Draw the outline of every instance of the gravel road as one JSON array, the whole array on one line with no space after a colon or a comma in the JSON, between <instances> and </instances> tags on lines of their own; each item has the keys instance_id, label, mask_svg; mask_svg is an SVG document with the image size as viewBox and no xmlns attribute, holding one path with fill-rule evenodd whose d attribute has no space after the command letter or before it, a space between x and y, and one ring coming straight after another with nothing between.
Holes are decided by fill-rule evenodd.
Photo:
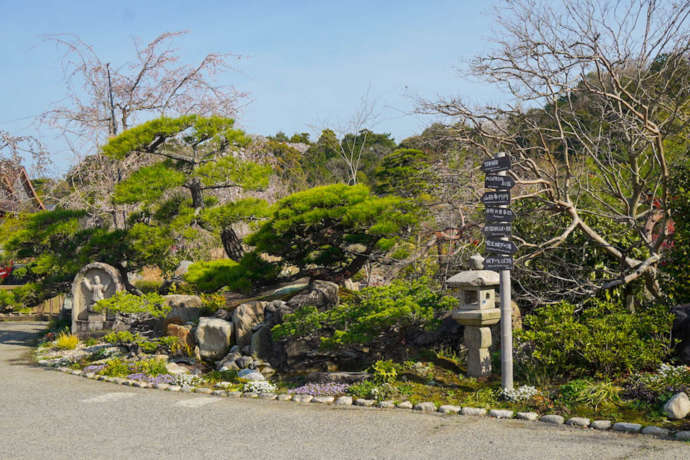
<instances>
[{"instance_id":1,"label":"gravel road","mask_svg":"<svg viewBox=\"0 0 690 460\"><path fill-rule=\"evenodd\" d=\"M497 420L486 417L446 416L414 413L398 409L338 408L330 406L302 405L291 402L233 399L128 387L90 380L33 366L29 358L31 342L45 323L0 322L0 459L186 458L359 459L379 458L462 459L617 459L690 459L690 444L676 441L663 441L646 436L604 432L513 420Z\"/></svg>"}]
</instances>

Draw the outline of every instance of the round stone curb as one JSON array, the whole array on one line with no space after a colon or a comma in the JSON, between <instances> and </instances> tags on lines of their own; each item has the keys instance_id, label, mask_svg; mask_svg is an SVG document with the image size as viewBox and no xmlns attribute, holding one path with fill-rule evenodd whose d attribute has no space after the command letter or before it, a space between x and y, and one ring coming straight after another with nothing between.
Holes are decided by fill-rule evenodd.
<instances>
[{"instance_id":1,"label":"round stone curb","mask_svg":"<svg viewBox=\"0 0 690 460\"><path fill-rule=\"evenodd\" d=\"M641 431L642 434L646 435L662 437L668 437L670 433L670 430L663 428L655 426L645 426Z\"/></svg>"},{"instance_id":2,"label":"round stone curb","mask_svg":"<svg viewBox=\"0 0 690 460\"><path fill-rule=\"evenodd\" d=\"M641 431L642 425L634 423L618 422L613 425L612 429L615 431L633 433L637 433Z\"/></svg>"},{"instance_id":3,"label":"round stone curb","mask_svg":"<svg viewBox=\"0 0 690 460\"><path fill-rule=\"evenodd\" d=\"M359 398L354 401L354 405L362 407L373 407L376 402L375 400L363 399Z\"/></svg>"},{"instance_id":4,"label":"round stone curb","mask_svg":"<svg viewBox=\"0 0 690 460\"><path fill-rule=\"evenodd\" d=\"M483 408L463 407L461 410L462 415L469 416L483 416L487 414L487 410Z\"/></svg>"},{"instance_id":5,"label":"round stone curb","mask_svg":"<svg viewBox=\"0 0 690 460\"><path fill-rule=\"evenodd\" d=\"M566 421L566 425L581 427L585 428L589 426L590 424L590 419L582 417L572 417Z\"/></svg>"},{"instance_id":6,"label":"round stone curb","mask_svg":"<svg viewBox=\"0 0 690 460\"><path fill-rule=\"evenodd\" d=\"M417 404L413 407L413 411L414 410L425 412L436 412L437 410L436 405L432 402L422 402Z\"/></svg>"},{"instance_id":7,"label":"round stone curb","mask_svg":"<svg viewBox=\"0 0 690 460\"><path fill-rule=\"evenodd\" d=\"M461 406L447 405L441 405L438 410L440 413L447 414L453 414L457 415L461 410Z\"/></svg>"},{"instance_id":8,"label":"round stone curb","mask_svg":"<svg viewBox=\"0 0 690 460\"><path fill-rule=\"evenodd\" d=\"M334 402L335 405L342 406L348 406L353 404L353 398L350 396L339 396Z\"/></svg>"},{"instance_id":9,"label":"round stone curb","mask_svg":"<svg viewBox=\"0 0 690 460\"><path fill-rule=\"evenodd\" d=\"M612 424L612 422L608 420L596 420L592 422L591 421L590 427L599 430L607 430L611 428Z\"/></svg>"},{"instance_id":10,"label":"round stone curb","mask_svg":"<svg viewBox=\"0 0 690 460\"><path fill-rule=\"evenodd\" d=\"M495 418L514 418L530 421L538 420L546 423L559 425L564 424L583 428L587 427L598 430L610 430L633 434L640 434L681 441L690 441L690 431L682 431L674 432L665 428L654 426L644 426L636 423L620 422L613 423L608 420L597 420L591 421L584 417L573 417L565 421L564 417L554 414L550 414L539 417L536 412L514 412L507 409L490 409L444 405L436 409L434 402L425 402L419 403L414 406L408 401L403 401L396 404L392 401L383 401L378 403L374 400L358 398L354 400L351 396L341 396L337 398L330 396L320 396L265 393L215 390L203 387L201 388L183 387L167 384L155 384L116 377L104 376L64 367L49 367L49 369L73 375L81 376L88 379L141 388L150 388L173 392L193 392L222 397L291 401L302 403L312 402L319 404L332 404L340 406L353 405L364 407L412 409L422 413L438 412L444 414L460 414L468 416L479 416L488 415Z\"/></svg>"},{"instance_id":11,"label":"round stone curb","mask_svg":"<svg viewBox=\"0 0 690 460\"><path fill-rule=\"evenodd\" d=\"M518 412L516 415L518 419L530 421L537 421L539 417L538 413L532 412Z\"/></svg>"},{"instance_id":12,"label":"round stone curb","mask_svg":"<svg viewBox=\"0 0 690 460\"><path fill-rule=\"evenodd\" d=\"M690 441L690 431L680 431L676 433L674 437L677 440L686 441Z\"/></svg>"},{"instance_id":13,"label":"round stone curb","mask_svg":"<svg viewBox=\"0 0 690 460\"><path fill-rule=\"evenodd\" d=\"M551 414L552 415L548 415L542 416L539 420L542 422L552 424L563 424L564 422L564 417L563 417L559 415L555 415Z\"/></svg>"}]
</instances>

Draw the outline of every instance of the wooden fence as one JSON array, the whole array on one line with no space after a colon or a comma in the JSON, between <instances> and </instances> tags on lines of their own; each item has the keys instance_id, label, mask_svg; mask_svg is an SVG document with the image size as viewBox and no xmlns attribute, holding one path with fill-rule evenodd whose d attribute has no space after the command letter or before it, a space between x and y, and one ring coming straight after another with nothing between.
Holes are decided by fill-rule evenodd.
<instances>
[{"instance_id":1,"label":"wooden fence","mask_svg":"<svg viewBox=\"0 0 690 460\"><path fill-rule=\"evenodd\" d=\"M58 315L62 308L63 303L66 295L62 294L55 297L46 300L32 309L32 313L36 314L53 315Z\"/></svg>"}]
</instances>

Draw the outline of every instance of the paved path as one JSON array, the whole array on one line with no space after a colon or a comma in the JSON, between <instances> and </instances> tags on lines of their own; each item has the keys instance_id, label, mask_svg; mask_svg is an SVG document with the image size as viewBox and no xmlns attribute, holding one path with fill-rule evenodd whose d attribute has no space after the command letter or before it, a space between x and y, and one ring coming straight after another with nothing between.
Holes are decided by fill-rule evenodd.
<instances>
[{"instance_id":1,"label":"paved path","mask_svg":"<svg viewBox=\"0 0 690 460\"><path fill-rule=\"evenodd\" d=\"M467 459L632 458L663 459L690 459L690 444L653 439L645 436L597 432L541 423L473 417L428 415L397 410L327 407L276 401L232 399L127 387L85 379L32 366L28 359L30 343L43 325L39 323L0 323L0 459L186 458L305 459L376 458Z\"/></svg>"}]
</instances>

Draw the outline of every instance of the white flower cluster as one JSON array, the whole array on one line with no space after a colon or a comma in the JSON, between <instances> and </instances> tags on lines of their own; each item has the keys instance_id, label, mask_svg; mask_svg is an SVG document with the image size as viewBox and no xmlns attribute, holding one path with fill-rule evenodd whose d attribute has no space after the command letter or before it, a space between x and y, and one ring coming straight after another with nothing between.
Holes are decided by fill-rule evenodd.
<instances>
[{"instance_id":1,"label":"white flower cluster","mask_svg":"<svg viewBox=\"0 0 690 460\"><path fill-rule=\"evenodd\" d=\"M658 373L664 380L673 379L682 379L686 378L690 376L690 368L685 365L673 366L669 364L662 363L659 368Z\"/></svg>"},{"instance_id":2,"label":"white flower cluster","mask_svg":"<svg viewBox=\"0 0 690 460\"><path fill-rule=\"evenodd\" d=\"M276 386L266 381L252 381L245 384L243 388L244 392L267 393L272 393L276 391Z\"/></svg>"},{"instance_id":3,"label":"white flower cluster","mask_svg":"<svg viewBox=\"0 0 690 460\"><path fill-rule=\"evenodd\" d=\"M527 400L536 395L540 393L539 390L532 386L521 386L508 390L506 389L502 390L502 397L510 401L514 402L518 402Z\"/></svg>"},{"instance_id":4,"label":"white flower cluster","mask_svg":"<svg viewBox=\"0 0 690 460\"><path fill-rule=\"evenodd\" d=\"M201 383L201 379L197 376L189 374L178 374L174 377L176 378L176 384L184 389L193 387Z\"/></svg>"}]
</instances>

